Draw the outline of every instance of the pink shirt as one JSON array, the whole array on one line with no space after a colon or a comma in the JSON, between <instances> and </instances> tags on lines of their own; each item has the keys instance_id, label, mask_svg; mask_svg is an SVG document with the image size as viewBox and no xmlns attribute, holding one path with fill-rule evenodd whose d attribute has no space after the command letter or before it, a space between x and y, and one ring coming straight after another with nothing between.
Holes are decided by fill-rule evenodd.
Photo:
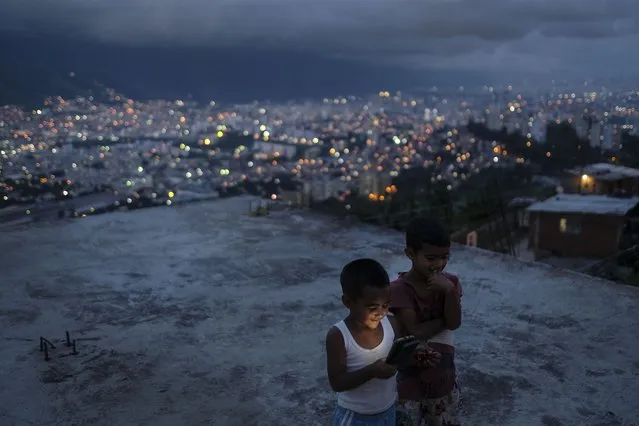
<instances>
[{"instance_id":1,"label":"pink shirt","mask_svg":"<svg viewBox=\"0 0 639 426\"><path fill-rule=\"evenodd\" d=\"M429 346L440 353L442 357L440 362L437 366L429 368L419 368L415 366L400 370L398 378L398 391L400 399L415 400L438 398L443 396L452 391L456 378L454 362L454 347L448 344L429 342ZM395 311L399 309L414 309L419 322L423 322L444 318L444 294L440 291L427 289L423 289L418 293L414 285L405 279L405 274L403 272L391 285L391 299L390 310ZM448 279L452 281L461 297L462 291L459 278L453 274L443 273Z\"/></svg>"}]
</instances>

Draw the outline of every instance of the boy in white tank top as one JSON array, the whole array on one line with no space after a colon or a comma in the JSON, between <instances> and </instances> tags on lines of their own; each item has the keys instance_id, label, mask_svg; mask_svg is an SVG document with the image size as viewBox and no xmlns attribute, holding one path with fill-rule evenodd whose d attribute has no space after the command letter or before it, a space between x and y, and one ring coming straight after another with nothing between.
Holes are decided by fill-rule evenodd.
<instances>
[{"instance_id":1,"label":"boy in white tank top","mask_svg":"<svg viewBox=\"0 0 639 426\"><path fill-rule=\"evenodd\" d=\"M349 315L329 330L326 339L327 365L328 378L332 388L337 394L337 406L333 420L333 426L369 425L374 426L395 426L395 405L397 398L396 377L397 367L384 363L392 346L397 328L393 316L387 316L390 299L389 277L382 265L371 259L359 259L346 264L340 276L340 281L343 293L342 301L349 310Z\"/></svg>"}]
</instances>

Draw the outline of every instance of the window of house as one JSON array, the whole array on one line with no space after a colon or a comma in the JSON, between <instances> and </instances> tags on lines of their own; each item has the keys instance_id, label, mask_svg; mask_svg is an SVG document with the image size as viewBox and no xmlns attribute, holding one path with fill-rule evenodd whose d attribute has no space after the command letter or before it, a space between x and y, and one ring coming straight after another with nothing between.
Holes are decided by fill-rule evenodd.
<instances>
[{"instance_id":1,"label":"window of house","mask_svg":"<svg viewBox=\"0 0 639 426\"><path fill-rule=\"evenodd\" d=\"M559 225L559 229L561 233L574 234L579 234L581 231L581 225L577 220L573 219L564 218L560 218Z\"/></svg>"}]
</instances>

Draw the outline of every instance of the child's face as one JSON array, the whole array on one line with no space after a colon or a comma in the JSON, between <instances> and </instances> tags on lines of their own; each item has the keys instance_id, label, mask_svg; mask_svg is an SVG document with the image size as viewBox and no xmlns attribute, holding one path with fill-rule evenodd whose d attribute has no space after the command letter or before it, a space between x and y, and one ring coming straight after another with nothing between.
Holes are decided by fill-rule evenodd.
<instances>
[{"instance_id":1,"label":"child's face","mask_svg":"<svg viewBox=\"0 0 639 426\"><path fill-rule=\"evenodd\" d=\"M355 299L344 296L344 303L351 313L351 316L361 325L371 329L376 329L383 318L387 315L390 302L390 287L378 288L379 287L366 286L359 297Z\"/></svg>"},{"instance_id":2,"label":"child's face","mask_svg":"<svg viewBox=\"0 0 639 426\"><path fill-rule=\"evenodd\" d=\"M406 248L405 252L411 261L414 269L426 278L442 272L446 266L450 255L450 246L441 247L424 244L420 250L416 252L410 248Z\"/></svg>"}]
</instances>

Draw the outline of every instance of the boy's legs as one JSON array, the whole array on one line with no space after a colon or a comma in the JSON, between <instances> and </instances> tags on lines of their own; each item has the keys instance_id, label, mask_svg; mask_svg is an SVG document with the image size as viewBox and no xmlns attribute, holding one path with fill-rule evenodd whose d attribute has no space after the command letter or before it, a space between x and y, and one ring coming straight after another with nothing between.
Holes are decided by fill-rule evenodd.
<instances>
[{"instance_id":1,"label":"boy's legs","mask_svg":"<svg viewBox=\"0 0 639 426\"><path fill-rule=\"evenodd\" d=\"M362 415L338 406L335 412L332 425L335 426L396 426L396 411L394 406L383 412L375 415Z\"/></svg>"}]
</instances>

